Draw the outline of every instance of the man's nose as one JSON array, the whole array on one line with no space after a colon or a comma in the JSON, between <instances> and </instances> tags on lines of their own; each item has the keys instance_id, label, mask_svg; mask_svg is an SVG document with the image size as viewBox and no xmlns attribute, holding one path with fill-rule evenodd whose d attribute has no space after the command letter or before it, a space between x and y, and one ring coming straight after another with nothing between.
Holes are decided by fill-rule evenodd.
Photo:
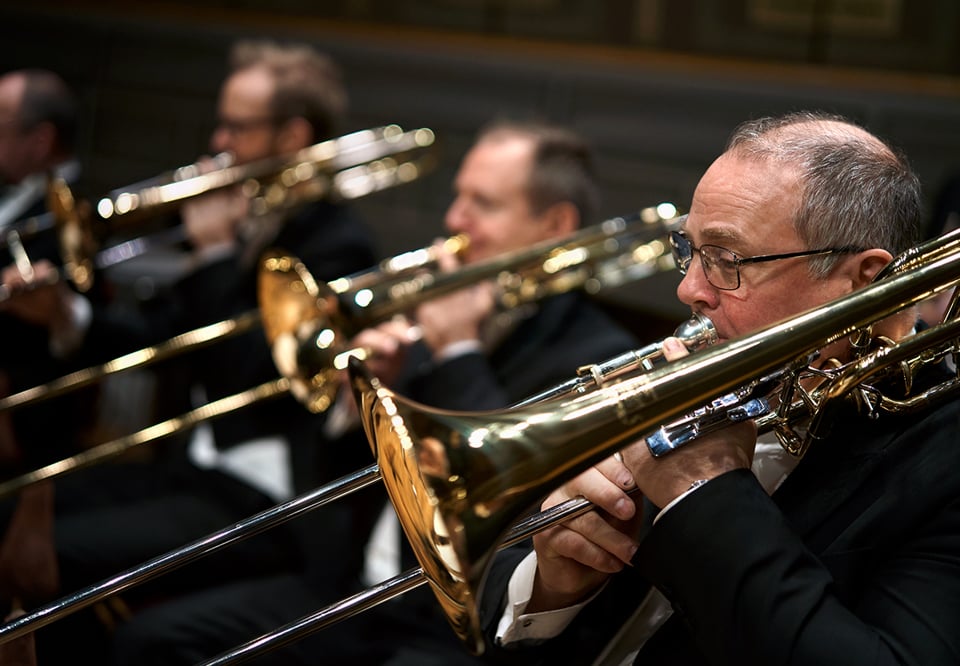
<instances>
[{"instance_id":1,"label":"man's nose","mask_svg":"<svg viewBox=\"0 0 960 666\"><path fill-rule=\"evenodd\" d=\"M704 303L715 306L716 294L717 290L708 282L701 265L699 256L695 252L686 272L677 288L677 297L684 304L692 307L697 303Z\"/></svg>"},{"instance_id":2,"label":"man's nose","mask_svg":"<svg viewBox=\"0 0 960 666\"><path fill-rule=\"evenodd\" d=\"M458 233L466 231L469 226L469 216L467 213L466 205L462 202L455 200L449 207L446 212L444 222L448 231L452 233Z\"/></svg>"},{"instance_id":3,"label":"man's nose","mask_svg":"<svg viewBox=\"0 0 960 666\"><path fill-rule=\"evenodd\" d=\"M219 127L216 128L211 136L210 143L210 149L212 153L230 152L232 147L231 133L225 128Z\"/></svg>"}]
</instances>

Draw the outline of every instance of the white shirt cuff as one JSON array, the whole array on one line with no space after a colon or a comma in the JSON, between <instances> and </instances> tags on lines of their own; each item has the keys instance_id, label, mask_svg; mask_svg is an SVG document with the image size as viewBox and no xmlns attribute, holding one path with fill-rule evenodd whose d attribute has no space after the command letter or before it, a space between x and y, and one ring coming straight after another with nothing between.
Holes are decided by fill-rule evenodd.
<instances>
[{"instance_id":1,"label":"white shirt cuff","mask_svg":"<svg viewBox=\"0 0 960 666\"><path fill-rule=\"evenodd\" d=\"M439 350L434 355L434 359L438 362L444 362L469 353L478 352L482 352L482 346L480 340L462 340L447 345Z\"/></svg>"},{"instance_id":2,"label":"white shirt cuff","mask_svg":"<svg viewBox=\"0 0 960 666\"><path fill-rule=\"evenodd\" d=\"M710 481L708 480L704 480L701 482L697 482L686 491L667 504L655 517L652 524L656 524L659 519L671 508L681 501L690 494Z\"/></svg>"},{"instance_id":3,"label":"white shirt cuff","mask_svg":"<svg viewBox=\"0 0 960 666\"><path fill-rule=\"evenodd\" d=\"M582 608L595 597L596 593L586 600L573 606L542 612L525 614L524 611L530 600L537 568L536 552L532 550L516 568L509 582L506 606L498 624L496 639L502 646L521 641L543 641L559 635L573 620Z\"/></svg>"},{"instance_id":4,"label":"white shirt cuff","mask_svg":"<svg viewBox=\"0 0 960 666\"><path fill-rule=\"evenodd\" d=\"M54 358L63 359L67 358L81 346L92 321L92 307L88 299L81 295L71 291L68 301L69 321L65 325L51 329L49 337L49 351Z\"/></svg>"}]
</instances>

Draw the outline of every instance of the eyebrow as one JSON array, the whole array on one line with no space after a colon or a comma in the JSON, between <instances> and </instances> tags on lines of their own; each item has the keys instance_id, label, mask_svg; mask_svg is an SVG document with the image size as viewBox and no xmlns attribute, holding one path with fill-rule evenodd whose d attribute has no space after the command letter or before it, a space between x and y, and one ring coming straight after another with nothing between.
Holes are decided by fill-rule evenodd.
<instances>
[{"instance_id":1,"label":"eyebrow","mask_svg":"<svg viewBox=\"0 0 960 666\"><path fill-rule=\"evenodd\" d=\"M739 247L743 242L743 236L737 233L729 226L725 226L719 228L713 227L700 231L701 240L701 244L708 244L719 245L726 248L728 243ZM689 236L689 232L687 226L687 219L688 215L682 215L679 230Z\"/></svg>"}]
</instances>

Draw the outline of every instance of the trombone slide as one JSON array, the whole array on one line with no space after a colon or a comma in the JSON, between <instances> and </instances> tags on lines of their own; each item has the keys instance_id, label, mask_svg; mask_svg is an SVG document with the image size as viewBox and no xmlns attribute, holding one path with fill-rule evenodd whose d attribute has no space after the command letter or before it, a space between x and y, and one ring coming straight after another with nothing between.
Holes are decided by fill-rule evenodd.
<instances>
[{"instance_id":1,"label":"trombone slide","mask_svg":"<svg viewBox=\"0 0 960 666\"><path fill-rule=\"evenodd\" d=\"M478 614L479 597L490 560L502 535L513 521L549 491L645 433L780 367L795 365L816 350L945 289L960 280L960 252L956 249L834 301L775 324L748 336L727 341L659 368L557 405L552 401L492 413L460 412L432 409L399 396L364 374L358 363L351 365L353 387L365 429L384 475L384 482L404 530L453 629L472 651L480 654L484 649Z\"/></svg>"}]
</instances>

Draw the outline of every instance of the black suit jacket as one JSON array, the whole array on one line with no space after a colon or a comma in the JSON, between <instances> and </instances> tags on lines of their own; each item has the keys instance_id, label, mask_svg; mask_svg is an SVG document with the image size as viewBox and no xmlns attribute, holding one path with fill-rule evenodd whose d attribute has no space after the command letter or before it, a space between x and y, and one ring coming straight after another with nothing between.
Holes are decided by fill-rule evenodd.
<instances>
[{"instance_id":1,"label":"black suit jacket","mask_svg":"<svg viewBox=\"0 0 960 666\"><path fill-rule=\"evenodd\" d=\"M243 263L234 256L206 265L182 278L171 290L141 310L96 308L82 353L90 364L166 340L177 334L257 309L257 262ZM270 245L300 258L319 283L369 268L377 260L370 232L345 207L322 201L309 204L288 218ZM175 359L176 375L185 384L201 384L210 401L243 391L280 376L262 330L258 327L246 333L229 337ZM293 443L295 486L300 491L314 487L312 456L317 428L322 420L289 395L255 404L211 421L217 446L224 447L263 436L284 435Z\"/></svg>"},{"instance_id":2,"label":"black suit jacket","mask_svg":"<svg viewBox=\"0 0 960 666\"><path fill-rule=\"evenodd\" d=\"M76 453L95 422L97 386L84 389L10 412L14 435L19 446L18 459L0 461L1 474L15 475ZM0 312L0 370L7 383L7 392L11 394L48 382L80 367L75 360L55 358L50 352L49 334L45 327L32 324L5 312ZM31 262L47 260L56 266L63 266L57 227L52 227L20 240ZM10 223L15 227L19 221L48 213L46 189L37 191L34 198L25 201L17 221ZM97 273L89 297L97 303L105 303L110 288L103 283L103 276ZM5 242L0 249L0 268L13 264L14 256ZM79 178L79 166L75 173L71 171L69 181L70 188L76 188ZM2 227L0 231L5 240L10 227Z\"/></svg>"},{"instance_id":3,"label":"black suit jacket","mask_svg":"<svg viewBox=\"0 0 960 666\"><path fill-rule=\"evenodd\" d=\"M637 339L581 293L568 293L543 300L534 315L524 320L490 353L472 352L440 363L430 362L426 348L418 344L410 350L405 373L392 388L399 394L435 408L470 411L502 408L573 377L579 366L597 363L639 346ZM429 587L422 587L349 621L351 630L359 631L357 663L377 663L386 656L381 651L414 650L410 663L423 663L426 654L437 663L472 662L449 625ZM314 566L310 577L321 598L332 600L354 590L340 589L337 594L330 593L345 581L357 581L362 570L363 548L370 537L370 530L388 499L380 484L322 510L329 527L316 532L318 556L310 559ZM323 443L325 447L354 452L353 470L373 462L372 450L362 432L357 431L335 443ZM404 570L417 564L405 539L401 543ZM330 533L353 536L339 539L335 548L329 544ZM350 471L350 467L338 470L340 474Z\"/></svg>"},{"instance_id":4,"label":"black suit jacket","mask_svg":"<svg viewBox=\"0 0 960 666\"><path fill-rule=\"evenodd\" d=\"M653 583L670 599L675 613L641 650L637 664L919 664L960 664L960 478L955 472L960 461L960 401L955 400L915 415L885 415L875 422L847 413L840 416L829 438L816 444L771 498L748 471L729 473L709 483L666 513L643 541L631 568L616 577L560 638L532 648L491 649L490 660L547 664L562 656L563 663L590 664ZM497 561L487 586L485 621L491 645L506 580L522 553L512 551Z\"/></svg>"}]
</instances>

